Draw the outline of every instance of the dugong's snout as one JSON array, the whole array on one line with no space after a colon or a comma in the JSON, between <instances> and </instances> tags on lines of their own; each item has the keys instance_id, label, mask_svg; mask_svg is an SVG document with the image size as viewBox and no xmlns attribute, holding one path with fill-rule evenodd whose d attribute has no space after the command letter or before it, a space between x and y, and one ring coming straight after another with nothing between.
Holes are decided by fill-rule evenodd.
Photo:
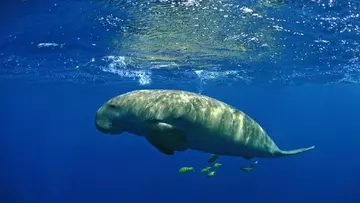
<instances>
[{"instance_id":1,"label":"dugong's snout","mask_svg":"<svg viewBox=\"0 0 360 203\"><path fill-rule=\"evenodd\" d=\"M105 128L104 125L100 124L96 118L95 120L95 125L97 130L103 133L106 133L107 135L108 131L107 129L109 128Z\"/></svg>"},{"instance_id":2,"label":"dugong's snout","mask_svg":"<svg viewBox=\"0 0 360 203\"><path fill-rule=\"evenodd\" d=\"M103 133L109 133L109 129L111 129L111 127L107 117L106 116L105 114L104 116L104 111L103 113L101 108L96 112L95 121L95 125L97 130Z\"/></svg>"},{"instance_id":3,"label":"dugong's snout","mask_svg":"<svg viewBox=\"0 0 360 203\"><path fill-rule=\"evenodd\" d=\"M117 126L116 123L116 112L111 111L106 105L105 105L98 109L97 113L96 111L95 122L95 126L97 130L103 133L108 134L118 134L122 132Z\"/></svg>"}]
</instances>

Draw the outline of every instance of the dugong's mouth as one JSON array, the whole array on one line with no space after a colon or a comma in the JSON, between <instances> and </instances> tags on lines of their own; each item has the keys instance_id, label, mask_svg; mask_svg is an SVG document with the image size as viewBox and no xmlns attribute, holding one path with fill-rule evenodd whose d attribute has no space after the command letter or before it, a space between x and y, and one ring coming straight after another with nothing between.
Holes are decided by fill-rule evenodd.
<instances>
[{"instance_id":1,"label":"dugong's mouth","mask_svg":"<svg viewBox=\"0 0 360 203\"><path fill-rule=\"evenodd\" d=\"M110 134L109 128L108 125L104 125L104 123L100 124L97 119L96 121L95 119L95 125L97 130L101 132L106 134Z\"/></svg>"}]
</instances>

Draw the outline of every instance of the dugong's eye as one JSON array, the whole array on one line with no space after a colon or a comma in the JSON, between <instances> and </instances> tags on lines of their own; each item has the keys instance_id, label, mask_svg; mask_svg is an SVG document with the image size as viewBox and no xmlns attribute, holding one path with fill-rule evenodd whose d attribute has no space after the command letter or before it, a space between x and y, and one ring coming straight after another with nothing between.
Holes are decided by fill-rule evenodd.
<instances>
[{"instance_id":1,"label":"dugong's eye","mask_svg":"<svg viewBox=\"0 0 360 203\"><path fill-rule=\"evenodd\" d=\"M113 109L117 107L113 104L109 104L109 107Z\"/></svg>"}]
</instances>

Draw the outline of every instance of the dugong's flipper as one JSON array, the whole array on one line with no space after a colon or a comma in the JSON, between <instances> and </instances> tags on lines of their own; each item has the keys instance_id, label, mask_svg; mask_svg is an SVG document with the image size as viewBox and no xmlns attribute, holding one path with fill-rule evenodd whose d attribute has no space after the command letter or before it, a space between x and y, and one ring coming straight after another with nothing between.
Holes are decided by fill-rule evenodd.
<instances>
[{"instance_id":1,"label":"dugong's flipper","mask_svg":"<svg viewBox=\"0 0 360 203\"><path fill-rule=\"evenodd\" d=\"M171 125L166 123L160 122L155 122L150 124L149 130L146 136L145 137L148 141L150 143L157 149L161 152L168 155L173 155L175 150L176 151L185 151L187 148L187 141L186 136L182 131Z\"/></svg>"},{"instance_id":2,"label":"dugong's flipper","mask_svg":"<svg viewBox=\"0 0 360 203\"><path fill-rule=\"evenodd\" d=\"M145 137L149 143L153 145L157 150L167 155L172 155L174 154L174 150L172 150L172 149L165 146L163 145L165 144L161 143L161 140L159 140L158 134L154 133L155 134L149 134L146 136Z\"/></svg>"},{"instance_id":3,"label":"dugong's flipper","mask_svg":"<svg viewBox=\"0 0 360 203\"><path fill-rule=\"evenodd\" d=\"M303 148L292 150L280 150L274 154L276 155L274 156L285 156L294 155L305 152L311 150L315 148L315 146L312 146L307 148Z\"/></svg>"},{"instance_id":4,"label":"dugong's flipper","mask_svg":"<svg viewBox=\"0 0 360 203\"><path fill-rule=\"evenodd\" d=\"M214 154L213 153L209 159L208 158L208 163L212 163L216 161L219 157L219 155Z\"/></svg>"}]
</instances>

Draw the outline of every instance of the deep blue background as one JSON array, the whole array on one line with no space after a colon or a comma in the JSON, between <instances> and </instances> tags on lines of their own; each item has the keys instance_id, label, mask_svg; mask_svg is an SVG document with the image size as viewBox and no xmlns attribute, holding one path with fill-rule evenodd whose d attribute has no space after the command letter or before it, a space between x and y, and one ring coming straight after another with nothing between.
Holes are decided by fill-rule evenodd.
<instances>
[{"instance_id":1,"label":"deep blue background","mask_svg":"<svg viewBox=\"0 0 360 203\"><path fill-rule=\"evenodd\" d=\"M218 161L224 165L213 179L207 179L200 173L177 174L178 168L187 165L194 166L197 170L206 165L207 154L193 151L179 153L172 157L161 154L142 138L128 134L121 136L104 135L96 131L94 124L94 118L97 108L108 99L116 95L139 88L135 86L79 85L60 84L54 85L25 85L20 82L17 84L1 83L0 149L1 173L1 190L0 202L8 203L17 202L173 202L217 202L221 201L252 202L329 202L359 202L360 172L358 127L357 118L360 113L358 106L360 102L359 86L338 85L276 88L235 86L210 86L202 93L222 100L243 110L259 122L268 132L282 149L289 149L316 145L316 149L300 155L275 159L259 159L259 167L247 174L239 170L239 166L250 163L240 158L223 157ZM188 86L180 89L196 91L194 87ZM146 88L165 88L161 85ZM174 85L166 88L179 89Z\"/></svg>"},{"instance_id":2,"label":"deep blue background","mask_svg":"<svg viewBox=\"0 0 360 203\"><path fill-rule=\"evenodd\" d=\"M337 1L336 7L309 9L316 3L303 0L291 10L278 14L290 21L291 13L310 24L297 25L292 20L286 28L305 33L304 37L285 37L287 63L274 65L276 72L258 64L248 67L255 72L253 81L261 83L271 79L303 84L309 83L317 85L291 86L255 84L246 85L238 80L201 83L197 77L192 81L179 81L188 79L164 80L169 75L152 74L161 78L146 86L139 86L138 82L101 71L98 58L114 54L106 41L116 36L116 28L103 26L95 18L112 14L122 17L114 8L102 8L85 0L71 1L52 1L29 0L25 3L9 0L0 2L0 203L132 203L149 202L166 203L221 202L332 203L360 203L360 150L359 146L360 84L339 84L345 82L359 83L358 44L352 44L359 36L354 28L359 18L348 15L357 13L356 0L352 1L351 8L347 1ZM119 136L104 135L96 130L94 124L95 112L105 102L112 97L134 89L159 88L177 89L199 92L223 101L240 109L259 122L281 149L292 149L316 145L315 150L294 156L274 159L259 159L259 167L248 173L241 172L238 167L252 163L241 158L221 157L218 161L224 165L213 178L207 179L198 171L207 164L208 154L189 150L172 156L163 155L142 138L127 134ZM334 28L325 23L321 28L313 19L318 17L341 16ZM45 42L65 44L63 48L52 48L38 49L37 44ZM178 174L178 169L184 166L195 166L197 173ZM324 49L321 44L312 44L314 39L326 39L332 41ZM97 60L94 66L85 66L93 56ZM338 33L345 27L353 31ZM306 68L295 73L292 68ZM80 70L75 72L75 66L80 64ZM309 55L308 59L303 60L302 55ZM304 77L296 76L296 73L303 73ZM340 19L348 16L349 21ZM293 58L303 62L296 63ZM310 16L299 16L305 13Z\"/></svg>"}]
</instances>

